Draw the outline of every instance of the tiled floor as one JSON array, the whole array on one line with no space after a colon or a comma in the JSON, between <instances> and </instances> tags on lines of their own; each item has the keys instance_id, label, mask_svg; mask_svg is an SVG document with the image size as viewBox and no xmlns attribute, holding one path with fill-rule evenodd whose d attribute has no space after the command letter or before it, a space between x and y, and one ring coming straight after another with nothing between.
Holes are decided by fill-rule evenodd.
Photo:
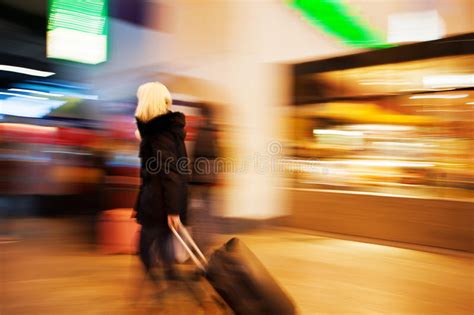
<instances>
[{"instance_id":1,"label":"tiled floor","mask_svg":"<svg viewBox=\"0 0 474 315\"><path fill-rule=\"evenodd\" d=\"M269 269L297 303L300 314L472 314L474 310L473 303L473 267L471 257L436 254L385 246L361 243L276 230L267 230L239 235ZM29 220L13 223L12 231L18 231L19 242L0 242L1 256L1 315L32 314L174 314L223 314L227 312L215 302L205 282L191 284L192 292L185 283L174 282L160 294L149 284L144 284L137 259L133 256L102 256L84 243L76 226L65 220ZM191 292L202 294L196 298ZM223 242L229 236L220 236Z\"/></svg>"}]
</instances>

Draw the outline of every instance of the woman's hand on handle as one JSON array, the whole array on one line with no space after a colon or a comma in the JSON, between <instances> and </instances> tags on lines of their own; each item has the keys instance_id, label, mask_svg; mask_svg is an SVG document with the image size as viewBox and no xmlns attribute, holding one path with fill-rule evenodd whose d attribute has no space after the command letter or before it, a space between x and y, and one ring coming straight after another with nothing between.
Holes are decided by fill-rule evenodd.
<instances>
[{"instance_id":1,"label":"woman's hand on handle","mask_svg":"<svg viewBox=\"0 0 474 315\"><path fill-rule=\"evenodd\" d=\"M168 224L170 227L170 228L172 227L177 230L181 224L180 218L179 215L168 215Z\"/></svg>"}]
</instances>

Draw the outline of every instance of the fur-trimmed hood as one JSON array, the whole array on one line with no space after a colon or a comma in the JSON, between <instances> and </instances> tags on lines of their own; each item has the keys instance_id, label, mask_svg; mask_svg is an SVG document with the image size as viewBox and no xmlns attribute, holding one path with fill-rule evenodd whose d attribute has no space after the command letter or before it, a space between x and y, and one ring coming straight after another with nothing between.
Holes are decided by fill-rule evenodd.
<instances>
[{"instance_id":1,"label":"fur-trimmed hood","mask_svg":"<svg viewBox=\"0 0 474 315\"><path fill-rule=\"evenodd\" d=\"M137 126L138 129L142 138L148 136L173 129L184 137L185 115L180 112L174 112L170 111L165 114L158 116L147 122L143 122L136 118Z\"/></svg>"}]
</instances>

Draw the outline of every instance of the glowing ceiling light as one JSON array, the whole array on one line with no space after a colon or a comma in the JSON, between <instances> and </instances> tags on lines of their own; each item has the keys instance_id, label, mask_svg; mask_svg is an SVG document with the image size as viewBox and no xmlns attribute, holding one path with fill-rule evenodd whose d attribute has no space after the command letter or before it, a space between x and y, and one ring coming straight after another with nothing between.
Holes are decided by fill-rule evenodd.
<instances>
[{"instance_id":1,"label":"glowing ceiling light","mask_svg":"<svg viewBox=\"0 0 474 315\"><path fill-rule=\"evenodd\" d=\"M411 88L409 89L402 89L398 91L401 92L417 92L430 91L437 92L444 91L448 91L455 90L455 88Z\"/></svg>"},{"instance_id":2,"label":"glowing ceiling light","mask_svg":"<svg viewBox=\"0 0 474 315\"><path fill-rule=\"evenodd\" d=\"M337 135L355 137L360 137L364 135L363 132L351 131L338 130L322 129L314 129L313 132L313 134L318 135Z\"/></svg>"},{"instance_id":3,"label":"glowing ceiling light","mask_svg":"<svg viewBox=\"0 0 474 315\"><path fill-rule=\"evenodd\" d=\"M39 118L43 117L48 114L51 110L56 108L66 103L67 102L54 100L45 100L40 102L27 99L23 99L16 97L12 97L4 100L0 100L0 114L6 115L35 118Z\"/></svg>"},{"instance_id":4,"label":"glowing ceiling light","mask_svg":"<svg viewBox=\"0 0 474 315\"><path fill-rule=\"evenodd\" d=\"M47 49L47 54L49 58L65 59L90 64L97 64L106 61L107 57L107 52L106 48L107 44L107 37L74 30L64 29L56 29L48 32L47 37L48 44Z\"/></svg>"},{"instance_id":5,"label":"glowing ceiling light","mask_svg":"<svg viewBox=\"0 0 474 315\"><path fill-rule=\"evenodd\" d=\"M434 88L453 87L465 87L474 86L474 74L457 74L455 75L438 75L426 76L422 79L424 87Z\"/></svg>"},{"instance_id":6,"label":"glowing ceiling light","mask_svg":"<svg viewBox=\"0 0 474 315\"><path fill-rule=\"evenodd\" d=\"M5 65L0 65L0 71L6 71L11 72L24 74L34 76L44 77L48 77L53 75L56 73L52 72L42 71L28 68L15 66Z\"/></svg>"},{"instance_id":7,"label":"glowing ceiling light","mask_svg":"<svg viewBox=\"0 0 474 315\"><path fill-rule=\"evenodd\" d=\"M62 83L57 82L45 81L32 80L28 80L27 82L41 85L51 86L55 86L64 88L79 89L83 89L87 87L87 86L82 85L75 83L77 84L67 84L60 82ZM28 85L23 84L18 85L21 86L31 86L33 85L27 84ZM38 87L34 85L32 86L34 87Z\"/></svg>"},{"instance_id":8,"label":"glowing ceiling light","mask_svg":"<svg viewBox=\"0 0 474 315\"><path fill-rule=\"evenodd\" d=\"M39 100L46 100L49 98L42 97L32 96L21 94L6 92L0 92L1 95L7 95L16 97L20 97L25 98Z\"/></svg>"},{"instance_id":9,"label":"glowing ceiling light","mask_svg":"<svg viewBox=\"0 0 474 315\"><path fill-rule=\"evenodd\" d=\"M436 10L432 10L428 11L419 11L405 12L388 15L387 40L390 43L419 42L438 39L444 37L446 33L446 28L443 20Z\"/></svg>"},{"instance_id":10,"label":"glowing ceiling light","mask_svg":"<svg viewBox=\"0 0 474 315\"><path fill-rule=\"evenodd\" d=\"M415 128L409 126L389 125L366 124L357 124L355 125L351 125L347 127L347 128L355 130L374 131L409 131L414 129Z\"/></svg>"},{"instance_id":11,"label":"glowing ceiling light","mask_svg":"<svg viewBox=\"0 0 474 315\"><path fill-rule=\"evenodd\" d=\"M33 90L24 89L14 88L10 88L9 91L24 92L34 94L43 95L47 96L60 97L64 96L63 94L59 94L53 93L44 92Z\"/></svg>"},{"instance_id":12,"label":"glowing ceiling light","mask_svg":"<svg viewBox=\"0 0 474 315\"><path fill-rule=\"evenodd\" d=\"M452 95L446 94L442 94L436 95L438 94L434 94L430 95L414 95L409 98L412 99L455 99L464 98L470 96L467 94L458 94Z\"/></svg>"}]
</instances>

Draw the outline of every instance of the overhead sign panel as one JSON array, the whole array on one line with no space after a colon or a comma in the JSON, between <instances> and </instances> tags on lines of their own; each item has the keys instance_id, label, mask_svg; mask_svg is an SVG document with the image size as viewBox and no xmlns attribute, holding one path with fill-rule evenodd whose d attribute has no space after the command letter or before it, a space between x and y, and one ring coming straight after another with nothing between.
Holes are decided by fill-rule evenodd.
<instances>
[{"instance_id":1,"label":"overhead sign panel","mask_svg":"<svg viewBox=\"0 0 474 315\"><path fill-rule=\"evenodd\" d=\"M108 0L50 0L49 4L47 38L47 57L73 61L90 64L97 64L107 60L108 22Z\"/></svg>"}]
</instances>

